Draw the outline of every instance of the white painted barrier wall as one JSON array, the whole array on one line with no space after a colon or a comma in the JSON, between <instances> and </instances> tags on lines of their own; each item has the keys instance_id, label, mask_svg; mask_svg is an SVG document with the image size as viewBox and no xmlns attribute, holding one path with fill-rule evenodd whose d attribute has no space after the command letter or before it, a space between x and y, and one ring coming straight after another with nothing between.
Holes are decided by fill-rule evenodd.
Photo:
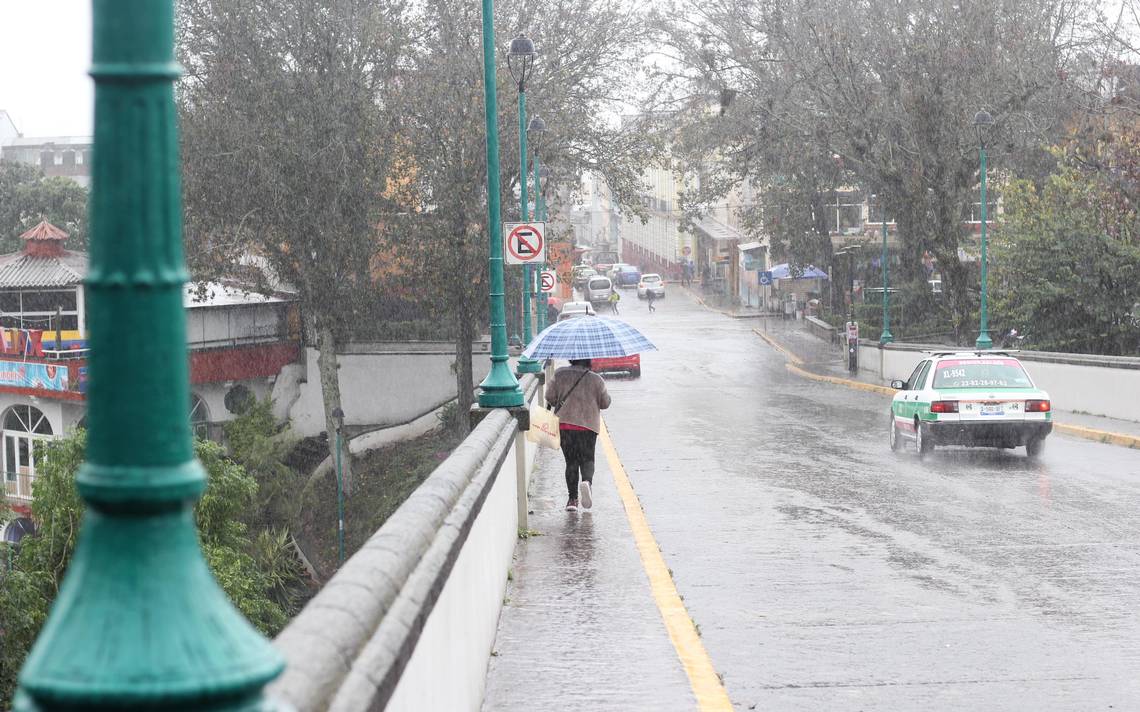
<instances>
[{"instance_id":1,"label":"white painted barrier wall","mask_svg":"<svg viewBox=\"0 0 1140 712\"><path fill-rule=\"evenodd\" d=\"M409 422L457 397L453 365L455 358L454 344L439 342L404 343L349 345L343 353L338 354L340 386L346 425L355 426L390 426ZM290 419L294 432L303 437L317 435L325 430L324 410L315 348L305 348L301 364L288 366L278 378L272 393L278 417ZM476 342L472 358L475 383L481 381L490 368L489 343Z\"/></svg>"},{"instance_id":2,"label":"white painted barrier wall","mask_svg":"<svg viewBox=\"0 0 1140 712\"><path fill-rule=\"evenodd\" d=\"M1140 358L1114 357L1024 351L1017 354L1037 386L1047 391L1056 409L1080 412L1123 420L1140 421ZM927 350L952 350L945 346L902 344L892 344L880 349L875 343L860 343L860 369L881 379L883 383L907 379Z\"/></svg>"},{"instance_id":3,"label":"white painted barrier wall","mask_svg":"<svg viewBox=\"0 0 1140 712\"><path fill-rule=\"evenodd\" d=\"M347 712L366 709L417 712L475 712L481 707L486 675L519 528L519 468L522 464L523 513L525 517L525 494L537 454L507 410L492 411L327 584L274 642L288 660L285 674L270 686L270 695L301 712L320 710ZM521 379L528 404L539 394L537 379L528 376Z\"/></svg>"},{"instance_id":4,"label":"white painted barrier wall","mask_svg":"<svg viewBox=\"0 0 1140 712\"><path fill-rule=\"evenodd\" d=\"M518 445L517 439L499 473L495 484L430 615L410 660L386 709L390 712L477 712L481 707L490 655L493 647L518 533L516 503L515 449ZM524 439L528 474L533 469L535 446Z\"/></svg>"}]
</instances>

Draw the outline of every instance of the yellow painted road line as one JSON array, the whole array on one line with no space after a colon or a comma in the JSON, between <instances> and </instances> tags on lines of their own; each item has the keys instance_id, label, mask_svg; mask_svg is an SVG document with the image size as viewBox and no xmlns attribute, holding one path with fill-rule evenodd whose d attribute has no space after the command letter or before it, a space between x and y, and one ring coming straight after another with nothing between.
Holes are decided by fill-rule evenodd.
<instances>
[{"instance_id":1,"label":"yellow painted road line","mask_svg":"<svg viewBox=\"0 0 1140 712\"><path fill-rule=\"evenodd\" d=\"M803 377L820 382L826 382L851 388L880 394L893 396L895 390L889 387L814 373L801 367L805 362L772 337L754 328L754 332L774 348L784 354L792 362L785 364L788 370ZM1060 432L1092 441L1136 449L1140 449L1140 437L1131 435L1066 424L1054 421L1054 428Z\"/></svg>"},{"instance_id":2,"label":"yellow painted road line","mask_svg":"<svg viewBox=\"0 0 1140 712\"><path fill-rule=\"evenodd\" d=\"M603 423L600 439L638 548L643 565L649 579L653 597L665 624L668 634L687 675L700 712L732 712L733 706L692 621L676 589L671 575L649 526L642 508L616 451L607 429Z\"/></svg>"}]
</instances>

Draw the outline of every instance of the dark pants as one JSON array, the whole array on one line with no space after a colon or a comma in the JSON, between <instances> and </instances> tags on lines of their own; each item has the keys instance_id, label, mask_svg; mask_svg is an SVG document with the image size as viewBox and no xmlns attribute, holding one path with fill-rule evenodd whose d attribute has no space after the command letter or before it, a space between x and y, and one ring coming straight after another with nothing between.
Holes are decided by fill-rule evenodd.
<instances>
[{"instance_id":1,"label":"dark pants","mask_svg":"<svg viewBox=\"0 0 1140 712\"><path fill-rule=\"evenodd\" d=\"M569 430L561 429L560 434L560 441L566 464L565 476L570 499L578 499L578 490L579 472L582 480L592 483L595 467L594 457L597 433L587 430Z\"/></svg>"}]
</instances>

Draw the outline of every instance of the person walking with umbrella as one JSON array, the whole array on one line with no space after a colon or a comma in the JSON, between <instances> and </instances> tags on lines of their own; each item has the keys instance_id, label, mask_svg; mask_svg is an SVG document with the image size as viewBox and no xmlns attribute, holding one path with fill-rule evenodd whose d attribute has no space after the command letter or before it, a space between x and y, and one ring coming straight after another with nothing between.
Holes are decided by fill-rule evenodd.
<instances>
[{"instance_id":1,"label":"person walking with umbrella","mask_svg":"<svg viewBox=\"0 0 1140 712\"><path fill-rule=\"evenodd\" d=\"M632 355L657 349L652 343L634 327L618 319L588 315L565 320L549 327L536 337L524 351L526 357L539 359L562 358L570 360L570 366L558 369L547 385L544 395L549 406L559 417L560 446L566 459L567 511L592 508L592 482L594 471L594 453L597 437L602 428L601 411L609 407L611 401L603 379L591 370L591 359Z\"/></svg>"},{"instance_id":2,"label":"person walking with umbrella","mask_svg":"<svg viewBox=\"0 0 1140 712\"><path fill-rule=\"evenodd\" d=\"M604 380L590 369L590 359L572 359L569 366L557 369L551 382L546 386L545 399L559 415L560 446L565 458L565 476L568 492L567 511L588 510L592 508L592 482L595 469L595 450L597 437L601 427L600 411L608 408L611 402Z\"/></svg>"}]
</instances>

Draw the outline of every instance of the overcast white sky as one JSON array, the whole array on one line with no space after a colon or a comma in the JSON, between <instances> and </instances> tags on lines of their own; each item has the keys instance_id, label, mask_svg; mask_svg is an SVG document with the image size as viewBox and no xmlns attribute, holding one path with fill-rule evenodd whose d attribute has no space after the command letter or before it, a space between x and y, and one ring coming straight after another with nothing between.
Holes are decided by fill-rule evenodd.
<instances>
[{"instance_id":1,"label":"overcast white sky","mask_svg":"<svg viewBox=\"0 0 1140 712\"><path fill-rule=\"evenodd\" d=\"M90 64L91 0L0 0L0 109L7 110L22 133L29 136L91 135L92 131L93 109L93 84L87 73Z\"/></svg>"}]
</instances>

